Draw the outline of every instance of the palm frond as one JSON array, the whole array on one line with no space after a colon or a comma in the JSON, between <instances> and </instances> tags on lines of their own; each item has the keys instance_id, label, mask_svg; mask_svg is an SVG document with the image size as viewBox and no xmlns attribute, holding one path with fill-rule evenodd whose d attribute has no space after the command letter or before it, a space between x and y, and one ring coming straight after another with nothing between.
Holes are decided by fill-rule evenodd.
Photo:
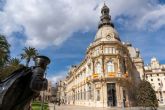
<instances>
[{"instance_id":1,"label":"palm frond","mask_svg":"<svg viewBox=\"0 0 165 110\"><path fill-rule=\"evenodd\" d=\"M36 49L32 47L24 47L23 52L21 55L21 59L25 59L26 60L26 64L28 67L28 64L32 58L33 59L36 55L37 57L38 53Z\"/></svg>"}]
</instances>

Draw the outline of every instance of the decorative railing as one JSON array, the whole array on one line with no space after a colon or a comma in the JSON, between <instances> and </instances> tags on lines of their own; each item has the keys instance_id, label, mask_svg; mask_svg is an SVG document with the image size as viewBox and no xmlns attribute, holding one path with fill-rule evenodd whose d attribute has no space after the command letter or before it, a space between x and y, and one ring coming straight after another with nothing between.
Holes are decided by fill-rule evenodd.
<instances>
[{"instance_id":1,"label":"decorative railing","mask_svg":"<svg viewBox=\"0 0 165 110\"><path fill-rule=\"evenodd\" d=\"M111 77L115 77L116 76L115 72L109 72L108 76L109 75Z\"/></svg>"},{"instance_id":2,"label":"decorative railing","mask_svg":"<svg viewBox=\"0 0 165 110\"><path fill-rule=\"evenodd\" d=\"M98 78L98 73L93 73L92 77L93 75L93 78Z\"/></svg>"}]
</instances>

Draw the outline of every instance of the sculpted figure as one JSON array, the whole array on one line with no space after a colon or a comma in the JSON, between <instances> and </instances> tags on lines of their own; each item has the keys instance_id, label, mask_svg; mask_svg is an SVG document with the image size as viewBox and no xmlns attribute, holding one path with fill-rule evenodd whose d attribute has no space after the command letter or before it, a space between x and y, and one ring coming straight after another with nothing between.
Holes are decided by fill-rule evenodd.
<instances>
[{"instance_id":1,"label":"sculpted figure","mask_svg":"<svg viewBox=\"0 0 165 110\"><path fill-rule=\"evenodd\" d=\"M46 78L44 78L44 74L47 66L50 62L49 58L45 56L37 56L35 59L35 66L33 67L23 67L19 69L12 74L4 80L0 82L0 110L29 110L30 104L30 103L32 100L34 98L39 95L39 92L47 89L48 83Z\"/></svg>"}]
</instances>

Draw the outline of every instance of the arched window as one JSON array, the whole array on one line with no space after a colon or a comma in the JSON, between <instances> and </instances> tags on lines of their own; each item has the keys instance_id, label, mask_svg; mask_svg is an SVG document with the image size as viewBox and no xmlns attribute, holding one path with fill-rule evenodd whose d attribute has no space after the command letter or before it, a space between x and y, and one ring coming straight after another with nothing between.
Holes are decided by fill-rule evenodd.
<instances>
[{"instance_id":1,"label":"arched window","mask_svg":"<svg viewBox=\"0 0 165 110\"><path fill-rule=\"evenodd\" d=\"M99 74L101 73L101 64L99 63L96 64L95 72Z\"/></svg>"},{"instance_id":2,"label":"arched window","mask_svg":"<svg viewBox=\"0 0 165 110\"><path fill-rule=\"evenodd\" d=\"M114 63L113 65L112 61L109 61L107 64L107 72L114 72Z\"/></svg>"}]
</instances>

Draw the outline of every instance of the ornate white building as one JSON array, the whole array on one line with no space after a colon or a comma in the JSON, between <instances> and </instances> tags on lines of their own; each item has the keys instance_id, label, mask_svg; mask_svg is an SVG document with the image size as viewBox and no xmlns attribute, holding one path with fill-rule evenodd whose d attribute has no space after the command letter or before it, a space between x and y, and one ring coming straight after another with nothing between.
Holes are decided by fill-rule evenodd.
<instances>
[{"instance_id":1,"label":"ornate white building","mask_svg":"<svg viewBox=\"0 0 165 110\"><path fill-rule=\"evenodd\" d=\"M151 63L149 65L145 66L145 77L148 82L150 82L153 88L156 92L156 95L159 102L159 105L165 105L165 84L164 86L165 82L165 65L161 65L158 60L154 57L151 59Z\"/></svg>"},{"instance_id":2,"label":"ornate white building","mask_svg":"<svg viewBox=\"0 0 165 110\"><path fill-rule=\"evenodd\" d=\"M118 79L124 79L133 81L134 83L138 83L141 78L143 78L144 71L144 67L142 58L140 57L140 53L138 49L134 48L130 43L124 43L120 41L119 35L114 26L111 20L111 16L109 14L109 8L104 4L101 10L100 24L99 24L97 33L94 40L87 49L87 51L84 60L78 65L74 66L69 70L68 75L65 80L66 85L66 98L67 104L81 105L83 106L106 107L121 107L123 103L126 106L130 106L133 104L133 100L130 99L129 95L129 91L118 83Z\"/></svg>"}]
</instances>

